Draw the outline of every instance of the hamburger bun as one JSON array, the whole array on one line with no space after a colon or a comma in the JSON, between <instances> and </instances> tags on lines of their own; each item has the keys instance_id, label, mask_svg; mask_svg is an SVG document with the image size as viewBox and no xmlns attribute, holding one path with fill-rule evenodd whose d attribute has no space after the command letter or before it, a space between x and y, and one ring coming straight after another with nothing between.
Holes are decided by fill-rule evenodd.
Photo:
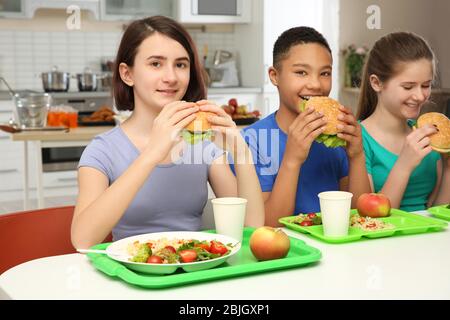
<instances>
[{"instance_id":1,"label":"hamburger bun","mask_svg":"<svg viewBox=\"0 0 450 320\"><path fill-rule=\"evenodd\" d=\"M329 135L336 135L338 132L337 128L338 120L338 114L340 113L339 109L340 103L337 101L331 98L323 96L316 96L310 98L302 103L301 111L303 111L310 107L314 108L314 110L323 114L327 119L327 124L323 133Z\"/></svg>"},{"instance_id":2,"label":"hamburger bun","mask_svg":"<svg viewBox=\"0 0 450 320\"><path fill-rule=\"evenodd\" d=\"M450 121L444 114L437 112L430 112L421 115L417 120L417 127L420 128L428 124L433 125L437 128L437 132L430 136L429 137L431 141L431 147L436 151L442 153L446 153L450 152Z\"/></svg>"},{"instance_id":3,"label":"hamburger bun","mask_svg":"<svg viewBox=\"0 0 450 320\"><path fill-rule=\"evenodd\" d=\"M211 125L207 119L208 116L213 116L216 114L209 112L200 111L196 113L196 119L195 119L186 126L185 129L191 132L205 132L211 130Z\"/></svg>"}]
</instances>

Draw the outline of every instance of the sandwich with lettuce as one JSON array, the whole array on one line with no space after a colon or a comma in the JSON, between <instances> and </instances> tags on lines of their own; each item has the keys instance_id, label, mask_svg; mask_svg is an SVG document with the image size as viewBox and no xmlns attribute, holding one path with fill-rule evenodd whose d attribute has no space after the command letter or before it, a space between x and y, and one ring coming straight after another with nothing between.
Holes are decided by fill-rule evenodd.
<instances>
[{"instance_id":1,"label":"sandwich with lettuce","mask_svg":"<svg viewBox=\"0 0 450 320\"><path fill-rule=\"evenodd\" d=\"M195 144L204 140L211 140L213 135L213 131L212 131L210 122L207 120L208 116L214 116L214 113L200 111L196 113L196 118L191 122L184 128L181 133L183 138L187 143L191 144Z\"/></svg>"},{"instance_id":2,"label":"sandwich with lettuce","mask_svg":"<svg viewBox=\"0 0 450 320\"><path fill-rule=\"evenodd\" d=\"M304 97L300 105L300 110L301 112L305 111L308 107L312 107L316 111L322 113L327 119L327 123L323 132L316 139L317 142L322 143L326 146L332 148L344 146L346 145L346 141L342 139L337 137L338 130L337 129L338 122L339 106L340 106L339 102L331 98L324 96L314 96L312 97Z\"/></svg>"}]
</instances>

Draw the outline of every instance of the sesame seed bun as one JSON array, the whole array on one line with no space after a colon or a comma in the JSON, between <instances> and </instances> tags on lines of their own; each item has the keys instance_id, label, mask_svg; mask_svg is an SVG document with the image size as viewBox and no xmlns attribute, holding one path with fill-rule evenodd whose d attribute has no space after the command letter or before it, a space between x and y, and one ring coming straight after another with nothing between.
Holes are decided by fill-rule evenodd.
<instances>
[{"instance_id":1,"label":"sesame seed bun","mask_svg":"<svg viewBox=\"0 0 450 320\"><path fill-rule=\"evenodd\" d=\"M329 135L336 135L338 132L337 127L338 121L337 117L340 111L339 110L340 103L337 101L331 98L323 96L318 96L316 97L312 97L307 100L302 109L302 111L309 107L313 107L315 111L320 112L327 118L327 124L323 133Z\"/></svg>"},{"instance_id":2,"label":"sesame seed bun","mask_svg":"<svg viewBox=\"0 0 450 320\"><path fill-rule=\"evenodd\" d=\"M437 128L438 132L430 136L432 150L433 149L438 152L445 153L450 152L450 121L444 114L437 112L430 112L422 115L418 118L417 123L417 127L420 128L428 124L434 125Z\"/></svg>"},{"instance_id":3,"label":"sesame seed bun","mask_svg":"<svg viewBox=\"0 0 450 320\"><path fill-rule=\"evenodd\" d=\"M204 132L210 130L211 130L211 125L207 119L208 116L213 116L216 114L209 112L200 111L196 113L196 119L195 119L186 126L185 129L191 132Z\"/></svg>"}]
</instances>

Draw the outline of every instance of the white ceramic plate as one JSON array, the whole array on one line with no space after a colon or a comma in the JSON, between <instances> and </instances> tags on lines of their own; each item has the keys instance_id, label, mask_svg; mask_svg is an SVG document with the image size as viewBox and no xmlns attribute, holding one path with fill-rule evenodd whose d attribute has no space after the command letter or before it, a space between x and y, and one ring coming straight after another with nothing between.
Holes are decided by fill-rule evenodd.
<instances>
[{"instance_id":1,"label":"white ceramic plate","mask_svg":"<svg viewBox=\"0 0 450 320\"><path fill-rule=\"evenodd\" d=\"M174 232L165 232L144 234L125 238L115 242L108 246L106 250L109 257L127 266L129 269L143 273L152 274L170 274L175 272L178 268L182 268L184 271L189 272L204 270L215 267L223 263L239 251L241 247L241 243L230 237L218 234L205 233L203 232L178 231ZM131 257L127 251L128 245L137 241L143 243L151 240L155 241L163 238L172 239L192 239L202 241L206 240L207 241L216 240L221 242L224 244L238 244L232 248L230 253L228 255L209 260L188 263L170 264L164 264L142 263L128 261Z\"/></svg>"}]
</instances>

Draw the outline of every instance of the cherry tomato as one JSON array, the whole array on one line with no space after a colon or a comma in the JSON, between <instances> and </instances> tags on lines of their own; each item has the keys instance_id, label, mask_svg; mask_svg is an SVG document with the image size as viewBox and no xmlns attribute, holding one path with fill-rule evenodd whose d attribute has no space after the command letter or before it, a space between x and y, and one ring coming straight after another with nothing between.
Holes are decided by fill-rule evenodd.
<instances>
[{"instance_id":1,"label":"cherry tomato","mask_svg":"<svg viewBox=\"0 0 450 320\"><path fill-rule=\"evenodd\" d=\"M313 224L313 222L309 220L305 220L301 222L300 225L303 226L312 226Z\"/></svg>"},{"instance_id":2,"label":"cherry tomato","mask_svg":"<svg viewBox=\"0 0 450 320\"><path fill-rule=\"evenodd\" d=\"M210 250L209 250L211 253L218 254L222 255L226 253L228 250L221 242L212 240L210 243Z\"/></svg>"},{"instance_id":3,"label":"cherry tomato","mask_svg":"<svg viewBox=\"0 0 450 320\"><path fill-rule=\"evenodd\" d=\"M174 247L172 246L166 246L165 249L166 249L172 253L176 253L176 251Z\"/></svg>"},{"instance_id":4,"label":"cherry tomato","mask_svg":"<svg viewBox=\"0 0 450 320\"><path fill-rule=\"evenodd\" d=\"M199 247L209 252L210 250L210 245L203 243L198 243L200 244L195 244L195 247Z\"/></svg>"},{"instance_id":5,"label":"cherry tomato","mask_svg":"<svg viewBox=\"0 0 450 320\"><path fill-rule=\"evenodd\" d=\"M183 263L194 262L197 258L197 253L195 250L191 249L188 249L180 251L178 253Z\"/></svg>"},{"instance_id":6,"label":"cherry tomato","mask_svg":"<svg viewBox=\"0 0 450 320\"><path fill-rule=\"evenodd\" d=\"M151 256L147 259L147 263L154 263L159 264L163 263L163 262L162 258L158 256L153 255Z\"/></svg>"},{"instance_id":7,"label":"cherry tomato","mask_svg":"<svg viewBox=\"0 0 450 320\"><path fill-rule=\"evenodd\" d=\"M312 219L316 217L316 214L314 213L308 213L307 216Z\"/></svg>"}]
</instances>

